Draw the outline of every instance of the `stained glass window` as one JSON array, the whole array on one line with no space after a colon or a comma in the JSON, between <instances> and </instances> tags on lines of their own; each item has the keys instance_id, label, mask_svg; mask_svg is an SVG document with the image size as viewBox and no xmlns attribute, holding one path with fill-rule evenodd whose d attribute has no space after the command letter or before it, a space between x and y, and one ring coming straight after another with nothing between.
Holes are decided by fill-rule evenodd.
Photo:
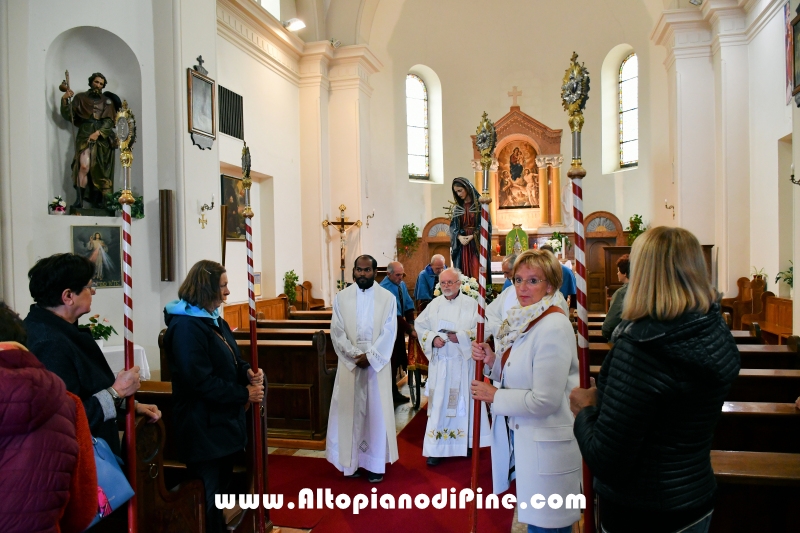
<instances>
[{"instance_id":1,"label":"stained glass window","mask_svg":"<svg viewBox=\"0 0 800 533\"><path fill-rule=\"evenodd\" d=\"M427 89L424 82L418 75L408 74L406 80L407 133L408 151L408 172L410 178L419 179L430 179L429 160L428 96Z\"/></svg>"},{"instance_id":2,"label":"stained glass window","mask_svg":"<svg viewBox=\"0 0 800 533\"><path fill-rule=\"evenodd\" d=\"M620 168L638 166L638 59L636 54L630 54L621 64L619 71L619 114Z\"/></svg>"}]
</instances>

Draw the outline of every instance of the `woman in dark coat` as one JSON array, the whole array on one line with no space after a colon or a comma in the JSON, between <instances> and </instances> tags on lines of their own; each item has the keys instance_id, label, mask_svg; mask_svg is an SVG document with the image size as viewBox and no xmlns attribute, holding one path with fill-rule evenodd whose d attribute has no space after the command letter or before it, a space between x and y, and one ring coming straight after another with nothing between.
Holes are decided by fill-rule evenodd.
<instances>
[{"instance_id":1,"label":"woman in dark coat","mask_svg":"<svg viewBox=\"0 0 800 533\"><path fill-rule=\"evenodd\" d=\"M450 223L451 256L453 267L460 269L466 277L478 280L481 208L478 201L480 196L477 190L466 178L458 177L453 180L452 189L455 204L453 208ZM491 223L489 219L487 243L491 243Z\"/></svg>"},{"instance_id":2,"label":"woman in dark coat","mask_svg":"<svg viewBox=\"0 0 800 533\"><path fill-rule=\"evenodd\" d=\"M215 494L226 493L232 476L234 455L244 449L247 441L245 415L245 407L248 403L260 403L264 395L263 371L254 374L249 364L242 359L235 340L228 325L220 315L219 307L229 295L227 274L223 266L213 261L203 260L193 266L179 289L179 299L168 304L165 309L165 321L168 327L163 341L172 377L176 433L179 437L178 450L192 477L204 480L206 500L206 532L221 533L226 529L222 513L215 505Z\"/></svg>"},{"instance_id":3,"label":"woman in dark coat","mask_svg":"<svg viewBox=\"0 0 800 533\"><path fill-rule=\"evenodd\" d=\"M613 348L605 358L595 388L573 390L569 398L575 418L574 431L584 459L594 475L602 531L609 533L641 532L660 533L707 533L713 509L716 484L710 461L710 450L713 434L724 400L741 367L737 345L721 317L716 292L709 280L701 248L695 236L681 228L656 227L639 236L633 244L630 261L631 275L620 324L612 335Z\"/></svg>"},{"instance_id":4,"label":"woman in dark coat","mask_svg":"<svg viewBox=\"0 0 800 533\"><path fill-rule=\"evenodd\" d=\"M86 327L78 327L78 319L91 311L92 298L95 292L93 281L94 267L88 259L74 254L57 254L38 261L28 274L30 293L35 302L24 321L28 336L28 347L45 366L63 380L68 391L79 397L83 402L93 436L104 439L115 454L121 455L117 419L124 415L124 399L140 388L139 367L135 366L114 376L101 350ZM136 413L150 417L151 422L157 421L162 413L153 405L136 403Z\"/></svg>"}]
</instances>

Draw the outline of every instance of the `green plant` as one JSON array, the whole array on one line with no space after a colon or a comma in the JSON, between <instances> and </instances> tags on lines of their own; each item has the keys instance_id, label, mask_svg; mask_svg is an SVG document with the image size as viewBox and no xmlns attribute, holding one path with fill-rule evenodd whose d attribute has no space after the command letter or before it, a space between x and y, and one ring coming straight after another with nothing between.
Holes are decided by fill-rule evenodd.
<instances>
[{"instance_id":1,"label":"green plant","mask_svg":"<svg viewBox=\"0 0 800 533\"><path fill-rule=\"evenodd\" d=\"M766 278L767 277L767 273L766 273L764 268L758 269L754 266L752 266L752 269L751 274L755 277L757 276Z\"/></svg>"},{"instance_id":2,"label":"green plant","mask_svg":"<svg viewBox=\"0 0 800 533\"><path fill-rule=\"evenodd\" d=\"M404 249L404 254L408 255L416 249L419 243L419 239L418 235L419 229L414 223L403 225L400 232L400 236L401 244Z\"/></svg>"},{"instance_id":3,"label":"green plant","mask_svg":"<svg viewBox=\"0 0 800 533\"><path fill-rule=\"evenodd\" d=\"M628 232L627 238L628 244L630 247L637 237L646 231L647 228L643 221L642 216L635 213L629 220L630 226L624 230Z\"/></svg>"},{"instance_id":4,"label":"green plant","mask_svg":"<svg viewBox=\"0 0 800 533\"><path fill-rule=\"evenodd\" d=\"M567 247L571 246L571 242L567 236L556 231L551 236L549 240L557 240L560 244L562 240L566 247ZM564 251L566 252L566 248ZM560 252L560 247L559 250Z\"/></svg>"},{"instance_id":5,"label":"green plant","mask_svg":"<svg viewBox=\"0 0 800 533\"><path fill-rule=\"evenodd\" d=\"M105 208L109 211L113 213L118 211L122 211L122 205L119 201L122 193L122 189L112 194L111 193L105 194ZM143 196L134 197L134 204L131 205L131 217L135 219L140 219L144 218Z\"/></svg>"},{"instance_id":6,"label":"green plant","mask_svg":"<svg viewBox=\"0 0 800 533\"><path fill-rule=\"evenodd\" d=\"M793 263L790 259L790 267L786 270L778 273L775 279L775 284L782 280L785 283L791 288L793 288Z\"/></svg>"},{"instance_id":7,"label":"green plant","mask_svg":"<svg viewBox=\"0 0 800 533\"><path fill-rule=\"evenodd\" d=\"M108 340L111 334L118 334L114 328L105 317L101 322L98 314L89 317L89 324L87 324L93 339L97 340L101 339Z\"/></svg>"},{"instance_id":8,"label":"green plant","mask_svg":"<svg viewBox=\"0 0 800 533\"><path fill-rule=\"evenodd\" d=\"M297 298L296 289L297 283L299 279L298 275L293 270L287 271L284 276L284 292L288 299L290 305L294 304Z\"/></svg>"}]
</instances>

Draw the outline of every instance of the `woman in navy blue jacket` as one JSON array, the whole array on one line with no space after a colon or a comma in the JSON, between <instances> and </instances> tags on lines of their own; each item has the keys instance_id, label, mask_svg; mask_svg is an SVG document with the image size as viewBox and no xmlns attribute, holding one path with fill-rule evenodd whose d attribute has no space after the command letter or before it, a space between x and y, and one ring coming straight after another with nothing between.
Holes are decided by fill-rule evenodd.
<instances>
[{"instance_id":1,"label":"woman in navy blue jacket","mask_svg":"<svg viewBox=\"0 0 800 533\"><path fill-rule=\"evenodd\" d=\"M213 261L203 260L193 266L179 289L179 299L165 306L165 321L168 327L163 341L172 377L176 434L179 438L178 449L192 476L203 480L205 487L207 532L222 533L225 529L222 512L215 507L215 494L226 493L232 476L234 455L245 448L247 442L245 412L246 403L260 403L264 393L263 371L254 374L249 364L242 359L231 330L220 314L219 308L229 295L227 274L223 266Z\"/></svg>"}]
</instances>

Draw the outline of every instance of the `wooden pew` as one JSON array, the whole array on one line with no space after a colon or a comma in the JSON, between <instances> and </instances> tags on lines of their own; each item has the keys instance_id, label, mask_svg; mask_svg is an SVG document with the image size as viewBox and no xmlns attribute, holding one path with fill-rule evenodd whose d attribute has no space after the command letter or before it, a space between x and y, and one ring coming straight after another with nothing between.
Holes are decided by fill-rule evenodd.
<instances>
[{"instance_id":1,"label":"wooden pew","mask_svg":"<svg viewBox=\"0 0 800 533\"><path fill-rule=\"evenodd\" d=\"M267 417L268 437L275 438L315 441L323 450L336 369L329 369L326 363L325 335L315 334L312 340L258 340L259 367L263 368L268 381L267 400ZM236 340L245 360L250 358L250 340Z\"/></svg>"},{"instance_id":2,"label":"wooden pew","mask_svg":"<svg viewBox=\"0 0 800 533\"><path fill-rule=\"evenodd\" d=\"M724 450L789 453L800 453L800 412L793 403L724 402L722 410L722 414L715 431L711 449Z\"/></svg>"},{"instance_id":3,"label":"wooden pew","mask_svg":"<svg viewBox=\"0 0 800 533\"><path fill-rule=\"evenodd\" d=\"M741 369L738 377L734 382L726 401L762 402L793 403L798 396L798 390L800 390L800 370L790 369ZM600 365L591 365L590 370L591 377L597 378L600 370Z\"/></svg>"},{"instance_id":4,"label":"wooden pew","mask_svg":"<svg viewBox=\"0 0 800 533\"><path fill-rule=\"evenodd\" d=\"M325 307L325 303L323 299L314 298L312 295L312 285L310 281L304 281L303 283L296 286L296 291L297 299L294 305L300 310L313 310L322 309Z\"/></svg>"},{"instance_id":5,"label":"wooden pew","mask_svg":"<svg viewBox=\"0 0 800 533\"><path fill-rule=\"evenodd\" d=\"M301 329L324 330L329 330L330 328L331 320L318 319L312 320L296 320L257 320L257 328L266 329L279 329L283 328L290 329ZM249 324L248 327L239 329L249 330Z\"/></svg>"},{"instance_id":6,"label":"wooden pew","mask_svg":"<svg viewBox=\"0 0 800 533\"><path fill-rule=\"evenodd\" d=\"M711 462L718 484L718 493L710 529L714 533L746 533L766 531L797 531L797 521L794 511L800 498L800 454L711 450Z\"/></svg>"},{"instance_id":7,"label":"wooden pew","mask_svg":"<svg viewBox=\"0 0 800 533\"><path fill-rule=\"evenodd\" d=\"M330 321L332 316L332 310L316 310L302 311L294 310L290 309L289 314L289 319L294 320L326 320Z\"/></svg>"},{"instance_id":8,"label":"wooden pew","mask_svg":"<svg viewBox=\"0 0 800 533\"><path fill-rule=\"evenodd\" d=\"M763 340L761 337L761 333L759 328L753 328L758 331L752 331L732 330L731 333L737 344L763 344ZM589 343L605 343L608 341L603 337L601 329L589 328Z\"/></svg>"},{"instance_id":9,"label":"wooden pew","mask_svg":"<svg viewBox=\"0 0 800 533\"><path fill-rule=\"evenodd\" d=\"M297 328L257 328L257 340L294 340L315 341L314 337L318 334L322 335L328 370L336 371L338 363L338 359L333 345L331 341L329 329L320 329L320 330ZM235 339L250 340L250 334L249 330L238 330L233 332Z\"/></svg>"},{"instance_id":10,"label":"wooden pew","mask_svg":"<svg viewBox=\"0 0 800 533\"><path fill-rule=\"evenodd\" d=\"M741 359L741 367L745 369L800 369L800 354L798 354L796 341L789 345L737 344ZM605 343L589 343L589 351L590 365L601 365L612 345Z\"/></svg>"},{"instance_id":11,"label":"wooden pew","mask_svg":"<svg viewBox=\"0 0 800 533\"><path fill-rule=\"evenodd\" d=\"M760 312L756 314L747 314L742 317L742 328L751 328L756 324L758 325L766 342L773 344L783 344L792 334L792 300L776 297L772 292L765 292L761 295L762 303L762 307Z\"/></svg>"},{"instance_id":12,"label":"wooden pew","mask_svg":"<svg viewBox=\"0 0 800 533\"><path fill-rule=\"evenodd\" d=\"M730 313L732 320L731 328L738 331L742 326L742 317L746 314L754 313L759 311L753 309L753 300L760 302L760 297L765 285L763 278L752 280L745 277L741 277L737 281L738 294L732 298L723 298L721 301L721 311Z\"/></svg>"}]
</instances>

